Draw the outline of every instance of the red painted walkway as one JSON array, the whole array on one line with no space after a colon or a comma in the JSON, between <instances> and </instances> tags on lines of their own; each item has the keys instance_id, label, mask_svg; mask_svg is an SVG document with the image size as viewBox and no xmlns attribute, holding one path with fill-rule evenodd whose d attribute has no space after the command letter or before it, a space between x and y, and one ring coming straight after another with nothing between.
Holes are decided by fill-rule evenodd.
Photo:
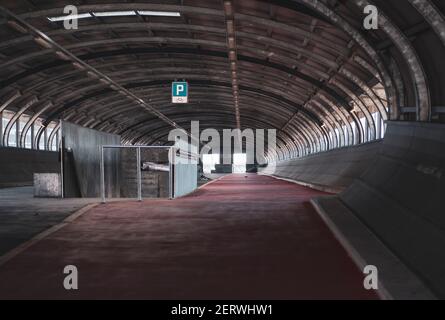
<instances>
[{"instance_id":1,"label":"red painted walkway","mask_svg":"<svg viewBox=\"0 0 445 320\"><path fill-rule=\"evenodd\" d=\"M373 294L362 289L363 276L307 201L321 193L301 186L265 176L251 175L231 175L208 185L187 197L175 200L156 200L137 202L114 203L98 206L62 229L54 233L0 267L0 298L103 298L184 299L335 299L348 298L357 299L376 298ZM68 291L63 288L63 267L70 264L76 265L79 271L79 291Z\"/></svg>"}]
</instances>

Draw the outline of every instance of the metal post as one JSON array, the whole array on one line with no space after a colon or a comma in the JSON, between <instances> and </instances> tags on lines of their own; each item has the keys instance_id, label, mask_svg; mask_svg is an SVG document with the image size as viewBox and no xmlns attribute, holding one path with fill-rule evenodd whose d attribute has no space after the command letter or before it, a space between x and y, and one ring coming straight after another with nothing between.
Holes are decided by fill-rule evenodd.
<instances>
[{"instance_id":1,"label":"metal post","mask_svg":"<svg viewBox=\"0 0 445 320\"><path fill-rule=\"evenodd\" d=\"M376 115L376 121L375 119L377 130L375 131L377 131L376 135L376 139L378 139L382 138L382 125L381 116L380 112L377 112Z\"/></svg>"},{"instance_id":2,"label":"metal post","mask_svg":"<svg viewBox=\"0 0 445 320\"><path fill-rule=\"evenodd\" d=\"M168 178L169 184L169 197L171 200L172 196L172 153L171 155L172 149L169 149L168 153L169 165L169 180Z\"/></svg>"},{"instance_id":3,"label":"metal post","mask_svg":"<svg viewBox=\"0 0 445 320\"><path fill-rule=\"evenodd\" d=\"M35 145L34 138L35 140L35 128L34 124L32 124L29 129L31 132L31 149L37 149ZM25 136L25 146L26 144L26 134Z\"/></svg>"},{"instance_id":4,"label":"metal post","mask_svg":"<svg viewBox=\"0 0 445 320\"><path fill-rule=\"evenodd\" d=\"M48 136L47 131L48 127L45 127L44 130L43 134L44 136L44 150L49 150L48 145Z\"/></svg>"},{"instance_id":5,"label":"metal post","mask_svg":"<svg viewBox=\"0 0 445 320\"><path fill-rule=\"evenodd\" d=\"M3 144L3 112L4 111L0 112L0 146L4 145Z\"/></svg>"},{"instance_id":6,"label":"metal post","mask_svg":"<svg viewBox=\"0 0 445 320\"><path fill-rule=\"evenodd\" d=\"M362 141L360 141L360 137L361 133L360 128L361 122L360 124L360 120L357 116L358 121L355 126L355 134L357 142L357 144L359 144L363 142L363 143L367 141L366 140L365 137L362 137Z\"/></svg>"},{"instance_id":7,"label":"metal post","mask_svg":"<svg viewBox=\"0 0 445 320\"><path fill-rule=\"evenodd\" d=\"M60 160L60 184L61 194L61 198L64 199L64 158L64 147L63 140L60 136L59 148Z\"/></svg>"},{"instance_id":8,"label":"metal post","mask_svg":"<svg viewBox=\"0 0 445 320\"><path fill-rule=\"evenodd\" d=\"M16 136L16 147L19 148L20 148L20 137L19 139L20 133L19 135L20 129L20 117L18 117L15 124Z\"/></svg>"},{"instance_id":9,"label":"metal post","mask_svg":"<svg viewBox=\"0 0 445 320\"><path fill-rule=\"evenodd\" d=\"M101 161L100 163L101 181L101 191L102 203L106 203L105 192L105 178L104 159L104 146L101 146L100 149L101 156L100 154Z\"/></svg>"},{"instance_id":10,"label":"metal post","mask_svg":"<svg viewBox=\"0 0 445 320\"><path fill-rule=\"evenodd\" d=\"M169 149L169 163L170 167L169 174L169 198L172 199L174 198L174 159L175 151L174 147L173 147Z\"/></svg>"},{"instance_id":11,"label":"metal post","mask_svg":"<svg viewBox=\"0 0 445 320\"><path fill-rule=\"evenodd\" d=\"M138 194L138 201L142 201L142 187L141 168L141 148L139 147L137 147L137 161L137 172Z\"/></svg>"}]
</instances>

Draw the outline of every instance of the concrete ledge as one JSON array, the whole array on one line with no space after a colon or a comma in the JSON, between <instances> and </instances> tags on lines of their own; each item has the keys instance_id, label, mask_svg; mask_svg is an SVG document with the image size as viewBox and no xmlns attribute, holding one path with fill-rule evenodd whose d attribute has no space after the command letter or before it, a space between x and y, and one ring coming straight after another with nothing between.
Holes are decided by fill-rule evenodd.
<instances>
[{"instance_id":1,"label":"concrete ledge","mask_svg":"<svg viewBox=\"0 0 445 320\"><path fill-rule=\"evenodd\" d=\"M271 175L285 178L300 182L303 185L307 184L316 189L335 193L351 185L355 179L359 177L375 162L378 153L382 145L382 141L376 141L370 143L352 146L309 155L304 157L280 161L263 168L258 168L259 172ZM333 187L333 190L327 190L326 186Z\"/></svg>"},{"instance_id":2,"label":"concrete ledge","mask_svg":"<svg viewBox=\"0 0 445 320\"><path fill-rule=\"evenodd\" d=\"M378 268L379 282L379 287L378 294L383 299L412 300L433 300L437 299L436 297L415 274L404 265L399 258L394 255L341 201L337 196L325 196L312 199L311 203L320 216L331 230L335 236L361 270L367 265L374 265Z\"/></svg>"},{"instance_id":3,"label":"concrete ledge","mask_svg":"<svg viewBox=\"0 0 445 320\"><path fill-rule=\"evenodd\" d=\"M344 191L347 188L332 186L328 186L315 184L303 181L296 180L282 177L275 175L268 174L259 172L258 175L270 176L279 180L281 180L293 183L307 187L308 187L312 189L321 191L334 194L337 194Z\"/></svg>"}]
</instances>

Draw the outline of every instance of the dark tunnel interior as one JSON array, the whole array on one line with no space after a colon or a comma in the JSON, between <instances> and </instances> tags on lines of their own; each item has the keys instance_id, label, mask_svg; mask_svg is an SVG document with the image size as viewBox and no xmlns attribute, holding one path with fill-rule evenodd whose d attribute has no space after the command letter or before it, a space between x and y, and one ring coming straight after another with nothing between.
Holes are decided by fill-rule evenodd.
<instances>
[{"instance_id":1,"label":"dark tunnel interior","mask_svg":"<svg viewBox=\"0 0 445 320\"><path fill-rule=\"evenodd\" d=\"M445 298L445 89L445 0L0 0L0 251L0 299L81 299L250 300L347 299L432 300Z\"/></svg>"}]
</instances>

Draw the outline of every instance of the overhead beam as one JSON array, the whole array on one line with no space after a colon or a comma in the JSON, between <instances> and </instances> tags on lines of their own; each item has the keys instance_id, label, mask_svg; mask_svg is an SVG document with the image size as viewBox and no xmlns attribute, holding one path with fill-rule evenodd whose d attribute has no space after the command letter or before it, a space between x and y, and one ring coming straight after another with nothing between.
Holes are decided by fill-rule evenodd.
<instances>
[{"instance_id":1,"label":"overhead beam","mask_svg":"<svg viewBox=\"0 0 445 320\"><path fill-rule=\"evenodd\" d=\"M225 19L227 39L227 48L230 67L232 86L234 108L235 110L236 125L238 129L241 129L241 125L239 105L239 96L238 71L238 63L236 39L235 23L235 19L234 6L232 0L224 0L223 4Z\"/></svg>"},{"instance_id":2,"label":"overhead beam","mask_svg":"<svg viewBox=\"0 0 445 320\"><path fill-rule=\"evenodd\" d=\"M164 48L130 48L107 51L94 52L79 56L80 59L87 60L97 59L114 56L125 55L157 53L167 53L190 54L217 57L225 57L227 53L220 51L178 47L168 47ZM342 97L334 90L330 89L326 84L313 77L288 66L274 62L268 61L250 56L242 55L238 55L238 60L278 70L287 73L313 85L320 88L328 93L338 101L342 103L346 103ZM69 63L66 61L61 61L57 61L41 65L23 72L3 81L0 81L0 87L6 87L26 77L49 69L58 67Z\"/></svg>"},{"instance_id":3,"label":"overhead beam","mask_svg":"<svg viewBox=\"0 0 445 320\"><path fill-rule=\"evenodd\" d=\"M12 26L18 31L22 33L25 32L30 34L35 37L34 41L44 48L53 50L58 57L68 61L76 68L85 72L91 77L102 83L107 84L111 90L113 90L124 96L168 124L174 128L182 130L189 135L187 131L180 127L173 121L157 110L150 104L127 89L92 66L77 57L69 51L60 45L44 33L28 23L21 18L5 8L0 6L0 10L12 21Z\"/></svg>"}]
</instances>

